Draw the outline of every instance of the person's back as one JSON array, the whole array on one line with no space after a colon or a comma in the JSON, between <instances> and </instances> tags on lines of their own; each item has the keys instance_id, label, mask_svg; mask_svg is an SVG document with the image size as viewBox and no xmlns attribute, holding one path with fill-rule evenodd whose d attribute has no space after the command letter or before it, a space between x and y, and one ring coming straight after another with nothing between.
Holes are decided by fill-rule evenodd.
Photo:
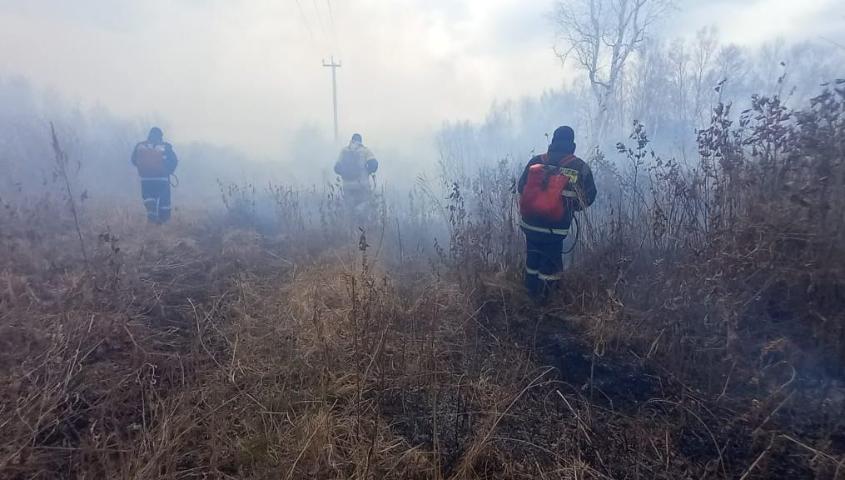
<instances>
[{"instance_id":1,"label":"person's back","mask_svg":"<svg viewBox=\"0 0 845 480\"><path fill-rule=\"evenodd\" d=\"M557 151L550 149L547 153L533 157L526 166L518 182L517 188L522 198L523 206L521 214L521 223L523 228L548 233L549 230L562 232L563 235L567 235L571 225L574 213L592 204L596 195L596 189L590 168L583 160L572 153ZM530 174L533 167L539 166L558 172L568 180L565 184L560 196L564 197L561 202L560 209L562 213L558 218L540 215L532 215L525 211L524 205L527 195L526 190L529 183L533 179Z\"/></svg>"},{"instance_id":2,"label":"person's back","mask_svg":"<svg viewBox=\"0 0 845 480\"><path fill-rule=\"evenodd\" d=\"M358 143L352 143L341 151L338 161L335 167L335 172L340 175L344 182L359 182L366 179L369 174L366 167L367 159L373 155L366 147Z\"/></svg>"},{"instance_id":3,"label":"person's back","mask_svg":"<svg viewBox=\"0 0 845 480\"><path fill-rule=\"evenodd\" d=\"M163 140L163 134L160 128L154 127L150 131L147 139L137 144L133 151L131 162L136 168L141 181L142 196L149 221L158 224L166 223L169 219L171 212L171 195L170 178L179 163L171 145Z\"/></svg>"},{"instance_id":4,"label":"person's back","mask_svg":"<svg viewBox=\"0 0 845 480\"><path fill-rule=\"evenodd\" d=\"M574 130L565 126L557 129L546 154L536 156L528 162L518 182L518 191L520 195L520 225L526 239L525 287L534 298L543 299L557 286L563 265L563 240L568 236L574 213L590 206L595 199L597 192L592 173L588 165L575 155Z\"/></svg>"},{"instance_id":5,"label":"person's back","mask_svg":"<svg viewBox=\"0 0 845 480\"><path fill-rule=\"evenodd\" d=\"M378 162L370 150L363 145L361 134L354 134L348 146L342 150L334 167L335 173L340 176L343 182L343 191L344 199L351 208L359 208L369 200L372 190L370 178L378 169Z\"/></svg>"}]
</instances>

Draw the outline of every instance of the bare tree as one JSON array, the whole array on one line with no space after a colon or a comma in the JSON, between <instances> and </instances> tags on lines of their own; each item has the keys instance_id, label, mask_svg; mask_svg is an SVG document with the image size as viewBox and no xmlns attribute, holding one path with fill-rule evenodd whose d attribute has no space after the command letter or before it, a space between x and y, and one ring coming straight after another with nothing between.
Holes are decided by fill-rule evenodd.
<instances>
[{"instance_id":1,"label":"bare tree","mask_svg":"<svg viewBox=\"0 0 845 480\"><path fill-rule=\"evenodd\" d=\"M693 107L693 118L696 123L696 127L703 126L707 119L711 106L710 97L714 87L720 79L715 78L715 74L713 68L714 58L717 53L718 39L715 27L711 27L698 30L693 47L694 51L692 59Z\"/></svg>"},{"instance_id":2,"label":"bare tree","mask_svg":"<svg viewBox=\"0 0 845 480\"><path fill-rule=\"evenodd\" d=\"M611 104L619 86L626 63L642 44L654 23L672 7L673 0L561 0L556 4L555 15L558 37L562 45L554 49L564 64L571 56L587 74L597 110L591 141L594 145L603 137L607 130Z\"/></svg>"}]
</instances>

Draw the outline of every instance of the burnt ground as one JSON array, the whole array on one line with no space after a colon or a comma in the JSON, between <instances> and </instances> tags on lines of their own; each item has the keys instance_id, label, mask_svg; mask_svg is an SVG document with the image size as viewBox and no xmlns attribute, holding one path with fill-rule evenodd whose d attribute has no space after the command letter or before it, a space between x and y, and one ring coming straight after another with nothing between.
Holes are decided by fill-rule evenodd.
<instances>
[{"instance_id":1,"label":"burnt ground","mask_svg":"<svg viewBox=\"0 0 845 480\"><path fill-rule=\"evenodd\" d=\"M538 368L552 367L545 381L525 392L502 417L489 437L486 453L475 460L475 472L481 476L500 477L510 464L524 464L527 457L542 471L554 465L580 465L595 478L785 478L832 479L845 477L845 468L834 461L843 458L845 434L825 427L842 406L799 412L820 390L801 387L766 400L754 398L743 384L716 396L685 385L670 374L633 354L607 351L599 355L586 340L587 336L564 316L536 313L528 310L521 320L495 332L506 336L512 347L529 351ZM469 452L472 442L489 429L490 416L476 410L482 407L474 399L463 396L460 388L437 391L408 391L382 399L381 406L393 429L412 444L438 450L445 462L440 466L447 477ZM812 451L820 443L828 448L824 451ZM496 326L496 319L488 319L487 326Z\"/></svg>"},{"instance_id":2,"label":"burnt ground","mask_svg":"<svg viewBox=\"0 0 845 480\"><path fill-rule=\"evenodd\" d=\"M629 358L611 353L597 353L593 347L585 342L585 335L575 330L565 317L543 315L536 326L533 340L537 361L542 364L555 367L560 380L575 387L595 405L615 411L634 411L645 401L656 396L666 395L664 382L657 373Z\"/></svg>"},{"instance_id":3,"label":"burnt ground","mask_svg":"<svg viewBox=\"0 0 845 480\"><path fill-rule=\"evenodd\" d=\"M653 364L629 352L609 350L598 354L578 326L589 322L528 307L514 313L511 306L490 302L477 318L485 332L474 332L472 348L455 356L448 366L450 376L416 385L395 386L376 394L380 416L412 446L437 453L439 471L447 478L470 459L474 473L485 478L537 478L537 472L546 472L546 478L572 478L569 473L550 474L562 465L579 468L584 478L789 478L828 479L845 478L845 466L839 463L845 456L845 387L824 377L799 372L790 386L768 397L758 395L760 389L735 381L724 394L701 391L674 377L664 365ZM133 299L139 315L127 324L135 334L118 332L123 343L94 351L87 361L111 365L125 364L119 374L173 385L173 391L184 388L185 368L168 360L173 352L188 350L197 326L195 315L219 313L227 280L242 275L245 269L236 261L220 266L197 255L201 249L221 250L221 245L204 245L178 252L181 259L197 253L195 261L170 262L169 258L154 258L157 268L143 272L140 279L162 293L161 297ZM144 410L138 388L111 390L90 391L71 397L59 408L69 411L56 428L39 433L33 441L48 447L77 447L84 432L95 428L131 437L128 426L142 423ZM526 386L526 390L478 393L485 376L498 374L497 369L523 372L523 376L505 379L498 385ZM267 260L266 271L259 272L262 279L277 279L284 267ZM134 352L155 368L144 368L139 375L127 352ZM530 365L521 370L510 363L523 356ZM55 470L66 469L74 460L67 456ZM93 412L95 404L110 405L104 412ZM485 449L473 449L481 438L486 439ZM147 351L135 344L136 337ZM536 375L540 380L527 386Z\"/></svg>"}]
</instances>

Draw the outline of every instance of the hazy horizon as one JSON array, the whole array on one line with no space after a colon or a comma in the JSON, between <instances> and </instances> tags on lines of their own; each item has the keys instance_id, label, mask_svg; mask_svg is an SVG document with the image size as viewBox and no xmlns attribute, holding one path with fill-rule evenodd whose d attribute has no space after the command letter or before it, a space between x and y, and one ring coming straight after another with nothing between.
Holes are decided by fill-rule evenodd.
<instances>
[{"instance_id":1,"label":"hazy horizon","mask_svg":"<svg viewBox=\"0 0 845 480\"><path fill-rule=\"evenodd\" d=\"M161 123L170 138L179 143L204 141L235 148L253 157L268 159L288 150L303 128L319 129L325 136L331 133L331 76L320 63L333 55L344 63L339 73L341 141L354 131L361 131L372 144L393 148L431 136L444 121L483 119L492 104L557 89L576 77L571 66L563 69L552 51L555 33L550 17L555 1L480 0L444 1L401 0L396 2L307 0L232 2L216 1L146 2L91 0L72 4L58 0L0 1L0 76L25 78L35 86L84 109L103 108L120 117L136 121ZM845 43L845 20L833 0L731 2L682 1L660 32L666 39L693 35L701 28L715 25L723 42L754 46L780 37L788 41L814 40Z\"/></svg>"}]
</instances>

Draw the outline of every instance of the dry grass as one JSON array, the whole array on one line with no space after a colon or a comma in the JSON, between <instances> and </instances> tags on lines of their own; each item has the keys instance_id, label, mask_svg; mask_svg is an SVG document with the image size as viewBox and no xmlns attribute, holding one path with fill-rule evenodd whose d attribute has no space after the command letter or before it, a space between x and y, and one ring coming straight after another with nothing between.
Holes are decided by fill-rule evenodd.
<instances>
[{"instance_id":1,"label":"dry grass","mask_svg":"<svg viewBox=\"0 0 845 480\"><path fill-rule=\"evenodd\" d=\"M641 178L632 183L630 172L608 171L595 158L607 201L585 218L583 242L571 260L562 296L544 309L525 300L518 284L521 243L514 222L512 181L505 164L471 179L453 179L443 200L429 185L416 187L407 208L384 204L365 233L350 225L334 190L323 193L268 186L270 221L261 211L260 188L220 185L226 216L180 211L174 223L158 229L140 223L140 212L55 196L3 199L0 238L0 468L1 478L527 478L590 479L623 478L845 478L845 432L843 423L843 260L843 92L832 90L805 112L786 112L774 101L760 101L748 120L734 127L723 109L715 113L712 129L702 133L702 158L696 166L650 161L644 127L635 130L634 147L620 149ZM443 231L430 245L425 231Z\"/></svg>"}]
</instances>

